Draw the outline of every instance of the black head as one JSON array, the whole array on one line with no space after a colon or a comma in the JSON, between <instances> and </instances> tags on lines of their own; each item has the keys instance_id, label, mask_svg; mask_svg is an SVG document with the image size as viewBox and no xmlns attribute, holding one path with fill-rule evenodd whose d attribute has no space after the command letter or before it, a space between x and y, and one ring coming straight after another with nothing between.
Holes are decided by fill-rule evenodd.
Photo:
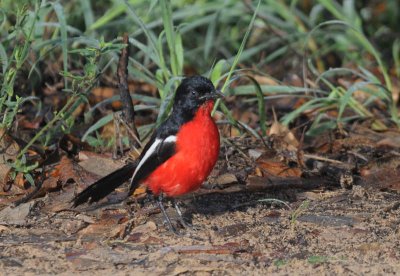
<instances>
[{"instance_id":1,"label":"black head","mask_svg":"<svg viewBox=\"0 0 400 276\"><path fill-rule=\"evenodd\" d=\"M194 113L201 105L210 100L213 100L220 97L220 93L216 90L214 86L210 80L204 77L196 75L184 79L178 88L176 92L174 104L174 109L178 109L188 113Z\"/></svg>"}]
</instances>

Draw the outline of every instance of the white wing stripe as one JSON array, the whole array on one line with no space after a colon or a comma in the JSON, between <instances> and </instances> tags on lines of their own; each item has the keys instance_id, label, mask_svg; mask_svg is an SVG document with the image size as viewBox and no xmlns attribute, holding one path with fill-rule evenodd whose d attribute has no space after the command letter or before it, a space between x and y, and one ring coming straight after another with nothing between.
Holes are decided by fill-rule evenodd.
<instances>
[{"instance_id":1,"label":"white wing stripe","mask_svg":"<svg viewBox=\"0 0 400 276\"><path fill-rule=\"evenodd\" d=\"M177 138L176 136L173 135L169 136L163 141L168 143L172 142L176 142Z\"/></svg>"},{"instance_id":2,"label":"white wing stripe","mask_svg":"<svg viewBox=\"0 0 400 276\"><path fill-rule=\"evenodd\" d=\"M163 141L163 143L167 142L166 143L176 142L176 136L170 135L172 136L169 136L163 140L161 139L156 139L154 142L147 151L139 163L132 176L131 181L131 183L136 174L143 165L152 154L156 151L158 147Z\"/></svg>"},{"instance_id":3,"label":"white wing stripe","mask_svg":"<svg viewBox=\"0 0 400 276\"><path fill-rule=\"evenodd\" d=\"M144 163L155 151L157 147L161 142L163 140L159 139L156 139L149 149L147 151L139 163L132 176L131 181L132 181L138 171Z\"/></svg>"}]
</instances>

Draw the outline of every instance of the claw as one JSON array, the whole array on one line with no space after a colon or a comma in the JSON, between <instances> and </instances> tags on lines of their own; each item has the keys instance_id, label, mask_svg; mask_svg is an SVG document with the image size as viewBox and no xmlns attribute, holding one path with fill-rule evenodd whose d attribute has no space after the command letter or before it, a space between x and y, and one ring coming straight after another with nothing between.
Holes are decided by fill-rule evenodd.
<instances>
[{"instance_id":1,"label":"claw","mask_svg":"<svg viewBox=\"0 0 400 276\"><path fill-rule=\"evenodd\" d=\"M179 206L179 203L174 200L173 199L173 204L178 215L178 217L179 221L184 228L194 229L193 225L190 223L185 221L183 214Z\"/></svg>"},{"instance_id":2,"label":"claw","mask_svg":"<svg viewBox=\"0 0 400 276\"><path fill-rule=\"evenodd\" d=\"M159 207L161 210L167 223L169 228L174 234L179 236L181 234L177 230L173 225L170 218L169 217L163 205L163 196L161 193L158 197L157 204L158 202Z\"/></svg>"}]
</instances>

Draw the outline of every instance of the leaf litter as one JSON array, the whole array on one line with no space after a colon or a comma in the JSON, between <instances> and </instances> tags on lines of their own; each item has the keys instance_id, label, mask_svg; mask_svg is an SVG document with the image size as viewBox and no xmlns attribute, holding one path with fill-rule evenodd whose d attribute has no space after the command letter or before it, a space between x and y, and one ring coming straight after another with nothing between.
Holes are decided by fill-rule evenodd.
<instances>
[{"instance_id":1,"label":"leaf litter","mask_svg":"<svg viewBox=\"0 0 400 276\"><path fill-rule=\"evenodd\" d=\"M74 196L97 179L122 166L126 160L114 160L115 153L100 153L87 143L81 141L79 133L63 135L56 148L32 148L31 154L38 162L42 174L33 175L41 184L33 187L19 174L12 186L6 181L11 168L6 161L1 169L0 226L0 268L7 273L30 273L41 274L62 273L66 271L111 273L166 274L196 273L201 274L246 274L341 273L396 273L400 267L399 237L400 209L400 133L395 129L380 131L371 130L373 122L367 120L359 121L324 132L314 137L306 135L309 124L320 110L305 110L299 120L288 127L278 122L276 114L283 115L287 106L300 107L305 100L288 98L268 101L271 110L268 136L262 140L222 122L219 128L223 138L219 161L207 181L200 190L179 199L183 208L185 220L193 224L193 228L183 229L173 208L168 206L167 211L182 233L179 237L169 232L159 208L146 194L145 186L138 188L132 197L127 198L128 186L124 185L106 198L97 203L73 209L70 204ZM256 128L260 119L254 106L237 101L237 96L226 99L234 116L250 128ZM7 144L2 144L2 160L12 160L20 147L15 137L6 136ZM94 88L90 101L95 105L116 93L115 88ZM104 138L116 138L115 128L108 123L99 134ZM155 119L153 112L135 117L140 125ZM21 123L25 128L34 129L38 122L28 125L28 118L20 117ZM276 85L272 78L253 76L262 83ZM135 82L136 87L155 93L154 88ZM119 109L120 102L112 101L111 108ZM139 153L135 151L128 159L135 159ZM329 109L330 115L337 116L337 112ZM357 92L356 97L367 96ZM102 113L105 106L98 105ZM292 82L302 81L293 77ZM121 146L120 153L127 151Z\"/></svg>"},{"instance_id":2,"label":"leaf litter","mask_svg":"<svg viewBox=\"0 0 400 276\"><path fill-rule=\"evenodd\" d=\"M271 146L266 148L260 140L249 136L233 137L222 147L219 161L211 176L199 191L181 198L185 219L195 225L194 229L181 229L182 236L176 236L168 231L162 216L155 203L143 196L144 190L135 198L125 200L126 187L120 189L97 204L75 209L71 209L70 202L74 195L104 173L103 168L113 169L120 166L107 155L80 152L80 159L62 158L42 186L43 192L30 201L14 207L9 201L1 210L0 245L3 249L0 265L3 271L24 273L34 268L35 273L59 273L63 271L97 271L115 273L133 270L138 273L171 274L193 271L199 273L295 273L300 267L304 273L353 271L359 273L394 273L399 270L400 251L398 223L400 219L399 151L399 146L384 139L397 139L396 132L388 136L356 126L347 134L330 140L322 136L310 142L299 142L288 129L275 125L275 131L266 142ZM168 214L177 220L173 208L167 208ZM350 185L342 185L345 176L351 178ZM45 263L54 263L50 270ZM380 265L370 266L372 261ZM288 208L278 202L287 203ZM97 168L93 163L101 164Z\"/></svg>"}]
</instances>

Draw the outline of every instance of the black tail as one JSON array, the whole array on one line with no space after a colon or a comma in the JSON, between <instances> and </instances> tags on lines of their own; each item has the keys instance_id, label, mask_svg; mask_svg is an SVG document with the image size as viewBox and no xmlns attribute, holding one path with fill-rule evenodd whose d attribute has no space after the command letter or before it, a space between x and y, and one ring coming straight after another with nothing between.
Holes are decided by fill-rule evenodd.
<instances>
[{"instance_id":1,"label":"black tail","mask_svg":"<svg viewBox=\"0 0 400 276\"><path fill-rule=\"evenodd\" d=\"M96 202L105 197L112 192L118 187L122 185L123 183L131 178L137 165L137 161L132 163L129 163L123 167L113 172L97 181L89 186L75 197L73 200L73 206L76 207L86 202L93 203L91 202Z\"/></svg>"}]
</instances>

